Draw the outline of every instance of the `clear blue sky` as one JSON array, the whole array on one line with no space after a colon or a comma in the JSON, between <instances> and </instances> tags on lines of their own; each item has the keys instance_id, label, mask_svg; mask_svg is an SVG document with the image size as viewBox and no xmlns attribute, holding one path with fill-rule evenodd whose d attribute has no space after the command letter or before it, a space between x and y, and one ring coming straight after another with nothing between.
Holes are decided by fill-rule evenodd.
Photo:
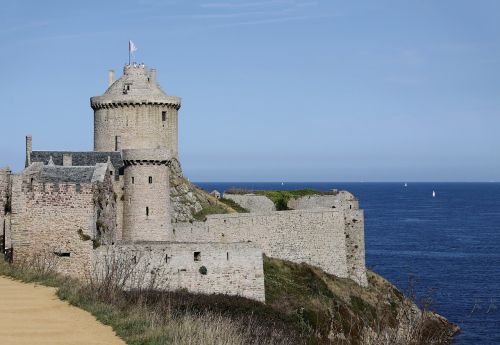
<instances>
[{"instance_id":1,"label":"clear blue sky","mask_svg":"<svg viewBox=\"0 0 500 345\"><path fill-rule=\"evenodd\" d=\"M500 181L500 1L474 0L315 1L271 0L226 1L222 0L192 1L137 0L133 1L1 1L0 31L2 78L0 85L0 166L9 165L16 171L24 164L24 135L32 132L35 149L92 150L93 115L88 98L106 90L108 69L113 68L120 74L127 57L127 41L132 38L138 48L137 60L158 69L158 80L167 93L182 97L183 104L179 114L180 155L185 174L193 180L206 181Z\"/></svg>"}]
</instances>

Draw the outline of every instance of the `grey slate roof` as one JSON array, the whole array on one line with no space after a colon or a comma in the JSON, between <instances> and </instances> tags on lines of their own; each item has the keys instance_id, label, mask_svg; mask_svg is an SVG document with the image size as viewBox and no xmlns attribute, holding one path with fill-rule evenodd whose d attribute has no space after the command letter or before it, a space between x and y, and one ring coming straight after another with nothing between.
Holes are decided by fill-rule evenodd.
<instances>
[{"instance_id":1,"label":"grey slate roof","mask_svg":"<svg viewBox=\"0 0 500 345\"><path fill-rule=\"evenodd\" d=\"M87 183L91 182L96 167L92 166L93 167L75 167L69 166L65 167L61 166L43 166L40 171L38 178L39 182L52 183Z\"/></svg>"},{"instance_id":2,"label":"grey slate roof","mask_svg":"<svg viewBox=\"0 0 500 345\"><path fill-rule=\"evenodd\" d=\"M124 166L123 162L121 152L117 151L106 152L88 151L79 152L69 151L31 151L31 162L41 162L47 166L51 156L55 166L63 166L63 154L72 154L72 166L94 166L98 163L106 163L109 156L113 165L116 170L118 170Z\"/></svg>"}]
</instances>

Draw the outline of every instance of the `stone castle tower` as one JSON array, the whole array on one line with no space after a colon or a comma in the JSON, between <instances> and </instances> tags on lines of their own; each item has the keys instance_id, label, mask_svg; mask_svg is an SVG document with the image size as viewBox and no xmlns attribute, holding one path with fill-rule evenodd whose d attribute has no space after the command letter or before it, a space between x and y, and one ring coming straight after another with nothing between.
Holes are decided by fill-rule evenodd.
<instances>
[{"instance_id":1,"label":"stone castle tower","mask_svg":"<svg viewBox=\"0 0 500 345\"><path fill-rule=\"evenodd\" d=\"M177 116L181 103L179 97L167 96L157 83L155 69L148 70L143 64L139 65L134 63L125 65L123 71L123 76L115 82L113 70L109 72L109 87L103 95L91 98L91 106L94 111L94 151L118 151L122 149L150 149L165 148L171 152L172 157L178 157L178 125Z\"/></svg>"},{"instance_id":2,"label":"stone castle tower","mask_svg":"<svg viewBox=\"0 0 500 345\"><path fill-rule=\"evenodd\" d=\"M133 63L124 66L122 77L115 81L113 71L109 71L109 86L104 95L91 98L91 106L94 111L94 151L121 151L124 163L123 172L123 226L122 239L128 241L165 241L170 239L171 231L169 187L169 166L171 159L178 157L178 111L180 107L180 98L166 95L157 83L155 69L148 70L144 64Z\"/></svg>"}]
</instances>

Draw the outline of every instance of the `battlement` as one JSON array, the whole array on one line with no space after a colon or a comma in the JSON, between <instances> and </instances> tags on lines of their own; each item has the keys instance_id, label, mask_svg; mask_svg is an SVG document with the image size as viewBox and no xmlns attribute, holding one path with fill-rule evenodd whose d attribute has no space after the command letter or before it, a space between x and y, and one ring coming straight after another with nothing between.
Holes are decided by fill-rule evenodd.
<instances>
[{"instance_id":1,"label":"battlement","mask_svg":"<svg viewBox=\"0 0 500 345\"><path fill-rule=\"evenodd\" d=\"M122 151L122 155L125 166L136 165L164 165L166 166L170 165L172 156L169 150L165 148L161 148L157 149L128 149Z\"/></svg>"}]
</instances>

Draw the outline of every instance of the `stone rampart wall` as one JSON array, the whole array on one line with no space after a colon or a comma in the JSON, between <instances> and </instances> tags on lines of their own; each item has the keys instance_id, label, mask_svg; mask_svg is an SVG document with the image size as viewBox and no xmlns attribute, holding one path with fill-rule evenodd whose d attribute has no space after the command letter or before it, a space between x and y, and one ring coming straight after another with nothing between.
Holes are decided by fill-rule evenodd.
<instances>
[{"instance_id":1,"label":"stone rampart wall","mask_svg":"<svg viewBox=\"0 0 500 345\"><path fill-rule=\"evenodd\" d=\"M5 240L6 244L6 248L10 247L9 225L8 213L10 213L10 179L11 173L9 169L0 169L0 237L5 233L6 238ZM0 253L0 259L2 259L1 255L4 253Z\"/></svg>"},{"instance_id":2,"label":"stone rampart wall","mask_svg":"<svg viewBox=\"0 0 500 345\"><path fill-rule=\"evenodd\" d=\"M27 181L25 175L15 175L13 179L12 192L13 193L11 222L12 242L14 250L14 261L35 260L41 264L41 260L56 267L57 271L74 276L81 276L89 267L93 244L91 240L96 231L95 205L94 203L95 191L91 183L79 184L63 184L41 183Z\"/></svg>"},{"instance_id":3,"label":"stone rampart wall","mask_svg":"<svg viewBox=\"0 0 500 345\"><path fill-rule=\"evenodd\" d=\"M347 251L345 217L344 212L328 209L320 210L303 210L260 213L212 215L208 216L206 222L179 223L173 225L173 240L178 241L215 241L226 242L251 241L259 245L266 255L299 263L304 262L321 268L328 273L341 277L349 277ZM363 241L363 235L357 237L352 235L352 240ZM364 266L355 268L364 272ZM360 242L358 248L365 247ZM354 259L349 262L359 262Z\"/></svg>"},{"instance_id":4,"label":"stone rampart wall","mask_svg":"<svg viewBox=\"0 0 500 345\"><path fill-rule=\"evenodd\" d=\"M359 208L359 204L356 198L350 193L345 191L342 191L335 195L309 195L294 199L289 200L288 207L295 210L302 209L332 208L333 209L344 210L357 209Z\"/></svg>"},{"instance_id":5,"label":"stone rampart wall","mask_svg":"<svg viewBox=\"0 0 500 345\"><path fill-rule=\"evenodd\" d=\"M264 302L265 298L263 264L262 251L253 243L189 243L152 242L148 243L122 244L112 246L99 247L95 252L97 269L93 272L103 277L104 268L112 266L112 262L124 262L130 271L130 278L127 282L127 288L149 288L164 289L173 291L183 289L196 293L237 295ZM206 269L206 275L199 271L203 265Z\"/></svg>"},{"instance_id":6,"label":"stone rampart wall","mask_svg":"<svg viewBox=\"0 0 500 345\"><path fill-rule=\"evenodd\" d=\"M234 201L244 208L250 211L250 212L259 213L275 211L275 205L270 199L263 195L247 194L242 195L238 194L232 194L224 193L223 198L230 199Z\"/></svg>"}]
</instances>

